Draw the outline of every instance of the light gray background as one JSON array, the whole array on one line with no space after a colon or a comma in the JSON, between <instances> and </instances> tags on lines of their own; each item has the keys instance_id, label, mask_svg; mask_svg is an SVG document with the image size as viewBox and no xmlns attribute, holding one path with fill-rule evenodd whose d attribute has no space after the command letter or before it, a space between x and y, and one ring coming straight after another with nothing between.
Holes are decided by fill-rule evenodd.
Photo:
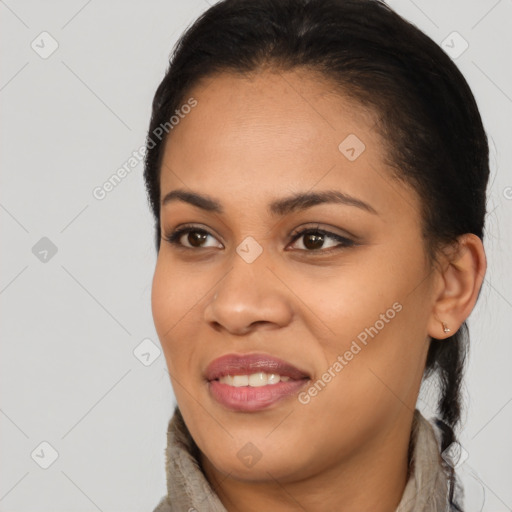
<instances>
[{"instance_id":1,"label":"light gray background","mask_svg":"<svg viewBox=\"0 0 512 512\"><path fill-rule=\"evenodd\" d=\"M155 261L152 224L143 186L141 163L101 202L91 195L144 143L153 94L166 69L168 55L178 36L209 4L205 0L47 1L0 0L1 58L0 94L1 114L1 175L0 218L3 239L0 281L1 325L0 408L1 450L0 510L14 512L151 511L165 492L164 452L166 427L175 405L163 356L152 347L144 365L132 352L147 337L159 348L150 310L151 279ZM455 30L470 44L467 50L455 59L475 93L490 140L492 172L485 244L490 264L479 303L470 317L472 348L466 383L468 403L461 440L468 457L460 469L470 479L471 510L479 510L485 492L485 512L512 510L512 346L508 329L512 308L512 287L510 267L512 211L512 149L511 0L429 0L394 0L389 4L440 44ZM38 35L47 30L60 46L45 60L31 48L32 41L47 52L51 43ZM43 249L31 250L42 237L48 237L59 250L53 257ZM44 440L58 452L58 458L47 470L39 467L52 456ZM454 52L462 49L462 39L447 39ZM430 403L426 394L420 406L428 413Z\"/></svg>"}]
</instances>

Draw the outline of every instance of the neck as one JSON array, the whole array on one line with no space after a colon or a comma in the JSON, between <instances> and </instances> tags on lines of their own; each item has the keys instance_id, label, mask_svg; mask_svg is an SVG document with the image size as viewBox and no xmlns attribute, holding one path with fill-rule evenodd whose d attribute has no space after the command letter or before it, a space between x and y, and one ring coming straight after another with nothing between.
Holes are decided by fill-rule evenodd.
<instances>
[{"instance_id":1,"label":"neck","mask_svg":"<svg viewBox=\"0 0 512 512\"><path fill-rule=\"evenodd\" d=\"M204 455L200 454L202 468L207 478L228 512L261 512L261 510L270 510L278 512L290 512L312 510L319 512L366 510L374 512L394 512L400 501L408 478L409 458L409 448L412 424L412 414L402 416L388 431L382 432L348 460L341 460L334 466L300 480L283 483L273 477L263 482L253 482L238 480L219 472Z\"/></svg>"}]
</instances>

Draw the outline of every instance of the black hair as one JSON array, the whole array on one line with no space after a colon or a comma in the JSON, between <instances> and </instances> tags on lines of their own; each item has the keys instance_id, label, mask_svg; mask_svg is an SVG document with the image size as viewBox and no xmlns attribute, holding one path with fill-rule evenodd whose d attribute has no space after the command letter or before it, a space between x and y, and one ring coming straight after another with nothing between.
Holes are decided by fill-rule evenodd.
<instances>
[{"instance_id":1,"label":"black hair","mask_svg":"<svg viewBox=\"0 0 512 512\"><path fill-rule=\"evenodd\" d=\"M339 91L378 114L376 126L386 145L387 161L393 170L392 177L412 186L421 199L423 240L430 262L434 264L440 248L456 243L460 235L471 232L482 239L486 212L486 191L489 174L488 141L475 99L464 77L450 58L434 41L380 0L222 0L204 12L180 38L171 57L168 69L155 94L147 142L144 174L148 196L155 219L156 248L160 248L160 169L165 138L153 141L154 131L166 123L199 80L225 71L242 75L268 68L278 70L307 69L337 85ZM425 376L437 373L440 385L438 408L439 424L442 428L442 451L455 440L454 430L460 419L461 407L460 389L469 337L466 321L458 331L445 340L432 339L427 356Z\"/></svg>"}]
</instances>

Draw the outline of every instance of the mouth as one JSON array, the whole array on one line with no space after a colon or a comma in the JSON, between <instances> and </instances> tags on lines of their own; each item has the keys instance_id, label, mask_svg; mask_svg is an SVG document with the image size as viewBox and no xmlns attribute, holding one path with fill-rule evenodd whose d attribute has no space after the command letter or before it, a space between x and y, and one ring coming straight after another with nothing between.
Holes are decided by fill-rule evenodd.
<instances>
[{"instance_id":1,"label":"mouth","mask_svg":"<svg viewBox=\"0 0 512 512\"><path fill-rule=\"evenodd\" d=\"M204 375L209 384L208 387L211 395L218 403L231 410L249 412L261 410L287 397L295 395L310 379L309 374L289 363L280 359L264 354L230 354L214 360L207 368Z\"/></svg>"},{"instance_id":2,"label":"mouth","mask_svg":"<svg viewBox=\"0 0 512 512\"><path fill-rule=\"evenodd\" d=\"M209 364L205 372L205 378L209 381L217 381L237 387L248 386L255 387L259 387L276 384L280 382L287 382L291 380L301 380L311 378L308 374L287 362L269 355L261 354L245 354L241 355L233 354L229 354L216 359Z\"/></svg>"}]
</instances>

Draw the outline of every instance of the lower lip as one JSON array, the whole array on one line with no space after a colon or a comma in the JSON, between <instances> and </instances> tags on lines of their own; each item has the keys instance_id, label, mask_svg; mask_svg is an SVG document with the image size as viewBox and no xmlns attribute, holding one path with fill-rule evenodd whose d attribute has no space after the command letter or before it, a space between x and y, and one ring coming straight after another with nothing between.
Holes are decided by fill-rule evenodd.
<instances>
[{"instance_id":1,"label":"lower lip","mask_svg":"<svg viewBox=\"0 0 512 512\"><path fill-rule=\"evenodd\" d=\"M232 410L249 412L256 411L266 408L284 398L295 395L310 379L300 379L257 387L246 386L236 387L215 380L209 382L209 389L210 393L219 403Z\"/></svg>"}]
</instances>

